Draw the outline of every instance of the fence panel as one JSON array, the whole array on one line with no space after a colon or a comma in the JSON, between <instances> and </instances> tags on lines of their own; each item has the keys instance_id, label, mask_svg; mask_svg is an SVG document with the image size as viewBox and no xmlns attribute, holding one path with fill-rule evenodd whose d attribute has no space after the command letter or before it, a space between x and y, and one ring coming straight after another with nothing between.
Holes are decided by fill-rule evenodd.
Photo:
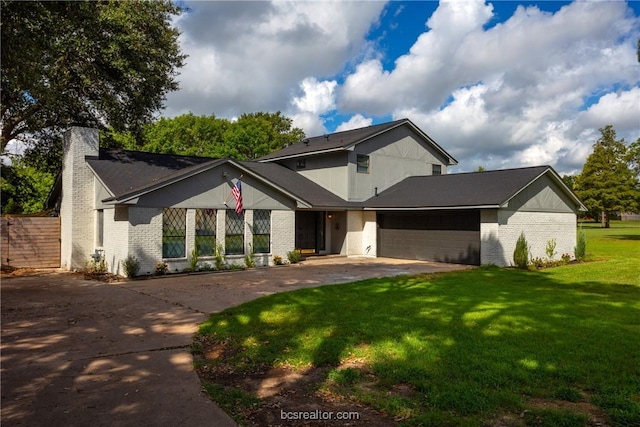
<instances>
[{"instance_id":1,"label":"fence panel","mask_svg":"<svg viewBox=\"0 0 640 427\"><path fill-rule=\"evenodd\" d=\"M2 265L7 265L18 268L58 268L60 264L60 217L2 217L0 225L0 232L2 240L1 249Z\"/></svg>"}]
</instances>

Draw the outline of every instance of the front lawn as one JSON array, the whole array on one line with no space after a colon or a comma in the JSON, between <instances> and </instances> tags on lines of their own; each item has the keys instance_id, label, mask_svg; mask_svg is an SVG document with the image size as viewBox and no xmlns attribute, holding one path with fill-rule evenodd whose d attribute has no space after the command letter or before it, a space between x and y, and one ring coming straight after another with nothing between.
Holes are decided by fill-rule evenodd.
<instances>
[{"instance_id":1,"label":"front lawn","mask_svg":"<svg viewBox=\"0 0 640 427\"><path fill-rule=\"evenodd\" d=\"M316 400L369 406L385 416L384 420L409 425L594 425L603 421L610 425L640 425L640 222L633 222L605 230L585 225L591 262L531 272L491 267L444 274L380 279L294 291L265 297L214 315L202 325L193 350L199 355L196 367L215 399L231 394L229 386L243 387L249 377L261 378L274 366L305 374L317 371L307 389ZM252 424L251 411L278 411L251 396L253 389L244 387L245 391L235 390L242 397L224 408Z\"/></svg>"}]
</instances>

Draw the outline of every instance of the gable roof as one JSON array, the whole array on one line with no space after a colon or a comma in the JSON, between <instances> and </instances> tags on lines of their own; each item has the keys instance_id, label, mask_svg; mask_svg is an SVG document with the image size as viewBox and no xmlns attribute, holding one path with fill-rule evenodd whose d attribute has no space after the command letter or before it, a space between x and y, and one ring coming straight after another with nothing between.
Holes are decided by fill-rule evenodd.
<instances>
[{"instance_id":1,"label":"gable roof","mask_svg":"<svg viewBox=\"0 0 640 427\"><path fill-rule=\"evenodd\" d=\"M195 175L223 164L231 164L282 192L306 207L345 207L345 201L312 181L282 166L275 164L265 164L254 162L238 162L228 159L223 159L161 154L110 149L100 149L99 157L89 157L85 160L96 176L112 196L102 201L123 203L147 193Z\"/></svg>"},{"instance_id":2,"label":"gable roof","mask_svg":"<svg viewBox=\"0 0 640 427\"><path fill-rule=\"evenodd\" d=\"M403 119L381 124L308 138L304 140L262 157L257 160L260 162L268 162L292 158L309 155L348 150L354 146L381 134L402 126L408 126L432 146L444 157L445 157L450 165L458 164L456 160L420 129L407 118Z\"/></svg>"},{"instance_id":3,"label":"gable roof","mask_svg":"<svg viewBox=\"0 0 640 427\"><path fill-rule=\"evenodd\" d=\"M98 157L87 157L87 163L97 177L113 197L104 201L127 199L131 196L147 192L223 163L225 160L201 157L171 155L113 149L100 149Z\"/></svg>"},{"instance_id":4,"label":"gable roof","mask_svg":"<svg viewBox=\"0 0 640 427\"><path fill-rule=\"evenodd\" d=\"M542 175L549 174L559 187L575 204L577 208L584 209L582 203L562 181L555 171L549 166L522 168L480 172L410 177L362 203L365 209L391 210L414 209L445 209L478 208L497 208L505 206L509 201Z\"/></svg>"}]
</instances>

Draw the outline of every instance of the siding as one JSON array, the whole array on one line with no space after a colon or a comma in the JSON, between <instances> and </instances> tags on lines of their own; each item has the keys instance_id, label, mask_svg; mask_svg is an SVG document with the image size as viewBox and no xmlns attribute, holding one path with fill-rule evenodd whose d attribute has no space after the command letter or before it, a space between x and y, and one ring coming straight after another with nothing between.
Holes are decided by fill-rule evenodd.
<instances>
[{"instance_id":1,"label":"siding","mask_svg":"<svg viewBox=\"0 0 640 427\"><path fill-rule=\"evenodd\" d=\"M13 217L1 219L1 227L2 244L1 248L2 258L2 264L14 267L29 268L56 268L60 266L60 218L42 217Z\"/></svg>"}]
</instances>

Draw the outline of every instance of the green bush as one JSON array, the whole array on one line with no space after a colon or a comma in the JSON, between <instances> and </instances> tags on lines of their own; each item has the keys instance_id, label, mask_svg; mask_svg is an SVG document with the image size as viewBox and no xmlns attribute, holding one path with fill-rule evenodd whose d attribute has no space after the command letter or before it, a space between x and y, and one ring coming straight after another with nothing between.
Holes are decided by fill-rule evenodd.
<instances>
[{"instance_id":1,"label":"green bush","mask_svg":"<svg viewBox=\"0 0 640 427\"><path fill-rule=\"evenodd\" d=\"M198 264L200 255L199 250L197 246L195 246L191 252L189 259L189 270L193 272L197 271Z\"/></svg>"},{"instance_id":2,"label":"green bush","mask_svg":"<svg viewBox=\"0 0 640 427\"><path fill-rule=\"evenodd\" d=\"M529 247L523 231L521 234L517 241L513 256L515 266L522 269L528 269L529 253Z\"/></svg>"},{"instance_id":3,"label":"green bush","mask_svg":"<svg viewBox=\"0 0 640 427\"><path fill-rule=\"evenodd\" d=\"M301 255L299 250L295 250L287 252L287 257L290 263L293 264L297 263L301 261Z\"/></svg>"},{"instance_id":4,"label":"green bush","mask_svg":"<svg viewBox=\"0 0 640 427\"><path fill-rule=\"evenodd\" d=\"M123 268L126 276L130 278L134 278L138 276L139 271L140 267L140 263L135 256L129 255L123 262Z\"/></svg>"},{"instance_id":5,"label":"green bush","mask_svg":"<svg viewBox=\"0 0 640 427\"><path fill-rule=\"evenodd\" d=\"M224 249L221 243L217 242L215 246L215 266L216 270L221 270L223 269L225 265L224 258Z\"/></svg>"},{"instance_id":6,"label":"green bush","mask_svg":"<svg viewBox=\"0 0 640 427\"><path fill-rule=\"evenodd\" d=\"M583 230L579 230L578 232L577 239L577 244L574 250L575 254L575 258L579 261L583 261L585 259L586 255L586 247L587 243L586 240L586 236Z\"/></svg>"},{"instance_id":7,"label":"green bush","mask_svg":"<svg viewBox=\"0 0 640 427\"><path fill-rule=\"evenodd\" d=\"M256 266L255 260L254 257L255 252L253 248L253 245L249 244L249 253L245 255L244 260L246 268L252 268Z\"/></svg>"}]
</instances>

